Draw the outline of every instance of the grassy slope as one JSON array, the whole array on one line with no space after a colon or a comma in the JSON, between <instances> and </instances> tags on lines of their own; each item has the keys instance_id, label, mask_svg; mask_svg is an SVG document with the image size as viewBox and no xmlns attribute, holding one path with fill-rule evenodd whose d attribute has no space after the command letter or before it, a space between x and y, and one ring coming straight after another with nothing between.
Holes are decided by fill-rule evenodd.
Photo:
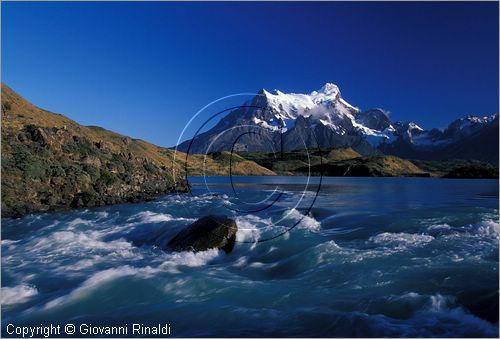
<instances>
[{"instance_id":1,"label":"grassy slope","mask_svg":"<svg viewBox=\"0 0 500 339\"><path fill-rule=\"evenodd\" d=\"M2 115L2 127L19 131L27 125L34 125L42 127L49 127L64 128L71 130L73 134L86 137L95 142L105 142L107 147L114 153L129 152L138 157L146 158L160 165L171 167L184 172L186 154L178 151L176 156L177 162L173 162L175 152L167 148L157 146L139 139L135 139L95 126L83 126L64 116L41 109L33 105L18 95L6 85L2 83L2 105L6 104L11 107L10 114ZM189 174L194 173L201 175L199 169L206 161L207 175L225 175L229 173L229 169L213 160L211 156L205 157L201 155L189 155L188 160ZM254 163L249 162L245 164L251 167L254 175L275 175L270 171ZM232 170L234 174L244 175L249 171L241 164ZM6 111L2 107L2 112Z\"/></svg>"},{"instance_id":2,"label":"grassy slope","mask_svg":"<svg viewBox=\"0 0 500 339\"><path fill-rule=\"evenodd\" d=\"M138 201L150 199L162 194L186 187L182 179L185 174L185 154L178 152L174 158L175 151L154 145L139 139L134 139L96 126L83 126L64 116L44 110L33 105L5 85L2 86L2 216L21 215L25 213L77 207L87 207L131 201ZM194 155L189 157L187 162L189 175L202 175L203 163L207 175L229 175L229 167L227 161L209 156ZM245 159L236 159L232 171L234 175L275 175L271 171ZM172 178L175 171L176 179Z\"/></svg>"},{"instance_id":3,"label":"grassy slope","mask_svg":"<svg viewBox=\"0 0 500 339\"><path fill-rule=\"evenodd\" d=\"M253 160L261 165L270 169L279 174L288 175L307 175L311 170L311 174L316 175L320 174L334 176L426 176L430 175L411 162L407 160L392 156L370 157L364 157L350 148L343 149L311 150L307 151L305 150L286 152L282 155L269 153L241 153L245 158Z\"/></svg>"}]
</instances>

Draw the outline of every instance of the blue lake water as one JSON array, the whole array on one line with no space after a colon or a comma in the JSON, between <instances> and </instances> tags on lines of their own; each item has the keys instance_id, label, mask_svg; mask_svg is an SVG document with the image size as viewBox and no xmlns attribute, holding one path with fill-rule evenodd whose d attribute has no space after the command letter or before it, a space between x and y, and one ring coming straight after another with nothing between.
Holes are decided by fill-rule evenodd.
<instances>
[{"instance_id":1,"label":"blue lake water","mask_svg":"<svg viewBox=\"0 0 500 339\"><path fill-rule=\"evenodd\" d=\"M6 325L87 324L106 326L132 324L170 324L172 336L297 336L308 337L327 336L498 337L498 324L492 320L498 307L499 229L498 180L452 180L421 178L328 178L307 180L301 177L233 177L214 178L192 178L192 194L169 195L150 202L27 216L23 219L2 219L2 335L7 336ZM218 251L170 253L159 249L177 232L198 218L208 214L220 214L234 217L238 224L237 244L230 255Z\"/></svg>"}]
</instances>

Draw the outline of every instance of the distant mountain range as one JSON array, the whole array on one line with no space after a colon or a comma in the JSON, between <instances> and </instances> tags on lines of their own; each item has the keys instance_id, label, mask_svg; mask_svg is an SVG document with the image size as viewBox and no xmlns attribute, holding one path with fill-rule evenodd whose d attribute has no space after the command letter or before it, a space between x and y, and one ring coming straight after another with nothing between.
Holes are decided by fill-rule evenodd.
<instances>
[{"instance_id":1,"label":"distant mountain range","mask_svg":"<svg viewBox=\"0 0 500 339\"><path fill-rule=\"evenodd\" d=\"M338 86L328 82L320 89L307 94L286 93L276 90L269 92L263 89L253 99L232 111L209 130L199 135L193 140L185 141L177 146L178 150L191 153L205 153L211 143L211 151L245 150L252 152L272 152L282 147L285 151L316 147L335 148L350 147L364 156L388 154L401 157L426 160L471 159L486 161L497 165L499 156L498 139L498 114L480 117L470 115L452 122L444 129L423 130L416 122L392 121L385 110L376 108L363 111L344 100ZM241 135L250 129L254 126L257 134Z\"/></svg>"}]
</instances>

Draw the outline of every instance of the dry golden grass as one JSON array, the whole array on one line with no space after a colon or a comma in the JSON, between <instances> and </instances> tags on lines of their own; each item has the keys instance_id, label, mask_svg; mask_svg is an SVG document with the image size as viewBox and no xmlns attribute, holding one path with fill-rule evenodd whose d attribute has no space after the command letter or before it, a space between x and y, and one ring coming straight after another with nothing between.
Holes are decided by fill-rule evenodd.
<instances>
[{"instance_id":1,"label":"dry golden grass","mask_svg":"<svg viewBox=\"0 0 500 339\"><path fill-rule=\"evenodd\" d=\"M60 114L53 113L37 107L26 100L16 93L6 85L2 83L2 105L7 102L10 109L2 109L2 128L13 130L21 130L27 125L35 125L41 127L55 127L71 131L73 135L85 137L94 142L105 143L107 148L114 153L130 153L133 158L145 158L159 166L170 168L178 175L184 176L185 172L186 153L179 152L174 156L175 151L162 147L157 146L139 139L135 139L95 126L84 126ZM188 175L229 175L229 163L225 161L216 161L209 156L204 160L204 155L190 155L188 159ZM275 175L275 173L251 161L246 161L238 155L233 154L234 165L232 174L239 175ZM205 160L205 172L201 171ZM241 164L243 160L247 162Z\"/></svg>"},{"instance_id":2,"label":"dry golden grass","mask_svg":"<svg viewBox=\"0 0 500 339\"><path fill-rule=\"evenodd\" d=\"M409 173L422 174L427 172L422 170L410 161L393 156L385 156L381 158L381 161L384 169L395 174L396 175L400 175Z\"/></svg>"},{"instance_id":3,"label":"dry golden grass","mask_svg":"<svg viewBox=\"0 0 500 339\"><path fill-rule=\"evenodd\" d=\"M360 154L349 147L350 148L346 148L334 149L329 152L326 158L326 161L336 161L347 160L360 157L362 156Z\"/></svg>"},{"instance_id":4,"label":"dry golden grass","mask_svg":"<svg viewBox=\"0 0 500 339\"><path fill-rule=\"evenodd\" d=\"M276 173L252 161L247 160L236 154L233 154L233 160L231 166L229 161L218 161L213 159L211 155L204 156L195 154L188 157L188 175L198 176L207 175L222 175L226 176L230 174L230 168L232 165L231 172L232 175L252 176L269 175L276 175ZM178 160L183 163L185 168L186 159L186 154L184 153L178 152L177 156L182 157ZM183 174L187 173L183 167Z\"/></svg>"}]
</instances>

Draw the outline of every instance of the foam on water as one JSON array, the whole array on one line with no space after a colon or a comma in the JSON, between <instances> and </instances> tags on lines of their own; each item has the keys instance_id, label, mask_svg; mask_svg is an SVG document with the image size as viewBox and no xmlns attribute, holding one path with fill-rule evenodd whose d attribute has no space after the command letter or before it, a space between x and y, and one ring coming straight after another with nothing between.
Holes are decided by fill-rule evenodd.
<instances>
[{"instance_id":1,"label":"foam on water","mask_svg":"<svg viewBox=\"0 0 500 339\"><path fill-rule=\"evenodd\" d=\"M93 225L93 221L85 219L79 218L77 218L67 223L67 227L68 229L72 229L76 227L74 226L89 226Z\"/></svg>"},{"instance_id":2,"label":"foam on water","mask_svg":"<svg viewBox=\"0 0 500 339\"><path fill-rule=\"evenodd\" d=\"M216 249L209 249L209 250L197 252L180 252L176 253L166 254L164 258L164 262L158 268L173 273L179 273L178 267L182 266L193 267L198 267L206 265L215 260L221 257L222 252Z\"/></svg>"},{"instance_id":3,"label":"foam on water","mask_svg":"<svg viewBox=\"0 0 500 339\"><path fill-rule=\"evenodd\" d=\"M452 228L449 224L443 223L444 224L440 224L430 225L427 229L432 231L433 230L448 230Z\"/></svg>"},{"instance_id":4,"label":"foam on water","mask_svg":"<svg viewBox=\"0 0 500 339\"><path fill-rule=\"evenodd\" d=\"M499 234L499 224L498 220L489 219L485 219L479 223L479 227L477 229L477 233L482 236L493 237L497 238L498 240Z\"/></svg>"},{"instance_id":5,"label":"foam on water","mask_svg":"<svg viewBox=\"0 0 500 339\"><path fill-rule=\"evenodd\" d=\"M9 305L23 303L30 299L32 297L38 294L38 292L36 288L32 286L24 285L26 284L23 284L12 287L1 287L1 297L2 305Z\"/></svg>"},{"instance_id":6,"label":"foam on water","mask_svg":"<svg viewBox=\"0 0 500 339\"><path fill-rule=\"evenodd\" d=\"M416 247L423 246L428 243L435 239L433 236L423 234L395 233L384 232L375 236L369 237L368 241L373 243L379 245L385 246L397 249L406 249L410 247Z\"/></svg>"},{"instance_id":7,"label":"foam on water","mask_svg":"<svg viewBox=\"0 0 500 339\"><path fill-rule=\"evenodd\" d=\"M238 226L238 230L236 236L236 240L239 242L257 242L259 239L263 230L269 229L273 224L271 219L264 219L259 217L255 215L248 215L244 216L239 216L235 219Z\"/></svg>"},{"instance_id":8,"label":"foam on water","mask_svg":"<svg viewBox=\"0 0 500 339\"><path fill-rule=\"evenodd\" d=\"M106 233L97 231L86 231L88 232L79 231L75 232L71 231L58 231L45 238L31 240L28 250L33 253L42 253L53 255L74 255L77 253L91 253L95 251L103 250L107 252L113 252L125 257L129 257L134 256L132 244L122 239L107 241L103 239Z\"/></svg>"},{"instance_id":9,"label":"foam on water","mask_svg":"<svg viewBox=\"0 0 500 339\"><path fill-rule=\"evenodd\" d=\"M299 222L296 227L312 231L319 231L321 227L321 223L312 217L313 216L304 215L294 208L294 209L289 210L284 213L284 218L290 219L296 222Z\"/></svg>"},{"instance_id":10,"label":"foam on water","mask_svg":"<svg viewBox=\"0 0 500 339\"><path fill-rule=\"evenodd\" d=\"M138 219L139 224L140 223L156 223L161 222L170 221L174 218L171 215L167 214L157 213L149 211L142 211L128 219L131 220Z\"/></svg>"},{"instance_id":11,"label":"foam on water","mask_svg":"<svg viewBox=\"0 0 500 339\"><path fill-rule=\"evenodd\" d=\"M45 304L44 309L50 309L68 303L73 302L84 297L101 286L121 277L138 274L139 270L128 266L121 266L121 267L109 269L95 273L82 284L78 287L68 294L57 298ZM141 271L148 272L148 267L141 269Z\"/></svg>"},{"instance_id":12,"label":"foam on water","mask_svg":"<svg viewBox=\"0 0 500 339\"><path fill-rule=\"evenodd\" d=\"M4 239L1 241L1 245L4 246L9 246L11 248L15 247L16 245L20 240L14 240Z\"/></svg>"},{"instance_id":13,"label":"foam on water","mask_svg":"<svg viewBox=\"0 0 500 339\"><path fill-rule=\"evenodd\" d=\"M205 265L218 258L221 254L219 250L213 249L207 251L195 252L182 252L165 254L163 258L163 263L155 267L150 266L140 267L133 267L128 265L107 269L93 274L78 287L68 294L57 298L45 304L43 309L49 309L85 298L88 295L105 284L110 284L117 279L128 276L138 276L142 279L146 279L151 277L160 272L179 273L181 272L177 269L182 266L191 267L197 267ZM86 263L80 266L87 267ZM93 264L91 261L89 264Z\"/></svg>"},{"instance_id":14,"label":"foam on water","mask_svg":"<svg viewBox=\"0 0 500 339\"><path fill-rule=\"evenodd\" d=\"M498 336L498 326L478 317L464 300L462 294L491 304L498 287L498 197L471 200L455 196L456 187L468 187L471 197L480 192L498 189L497 182L439 181L428 181L429 188L421 186L421 181L395 178L378 180L339 178L339 184L335 183L319 196L311 214L303 216L304 206L293 208L302 191L288 185L284 191L284 200L261 212L253 214L236 213L233 208L239 203L226 184L223 193L192 196L185 194L167 196L152 202L104 207L2 220L2 237L2 316L7 322L37 325L41 322L91 322L103 318L113 324L169 320L175 327L175 336L328 336L423 337ZM220 214L235 218L238 225L237 244L230 255L215 249L197 253L164 251L157 247L159 237L167 241L180 230L196 219L207 214ZM238 193L256 201L262 197L262 185L256 189L250 185L238 187ZM482 277L475 285L467 281L466 276ZM285 235L271 241L258 242L281 233ZM418 195L428 188L433 194ZM404 199L396 193L405 189ZM297 227L287 232L299 220Z\"/></svg>"},{"instance_id":15,"label":"foam on water","mask_svg":"<svg viewBox=\"0 0 500 339\"><path fill-rule=\"evenodd\" d=\"M388 248L381 248L369 249L341 246L332 240L315 247L316 261L318 265L322 264L337 263L335 264L359 263L379 258L383 258L391 255L395 252L386 249Z\"/></svg>"}]
</instances>

